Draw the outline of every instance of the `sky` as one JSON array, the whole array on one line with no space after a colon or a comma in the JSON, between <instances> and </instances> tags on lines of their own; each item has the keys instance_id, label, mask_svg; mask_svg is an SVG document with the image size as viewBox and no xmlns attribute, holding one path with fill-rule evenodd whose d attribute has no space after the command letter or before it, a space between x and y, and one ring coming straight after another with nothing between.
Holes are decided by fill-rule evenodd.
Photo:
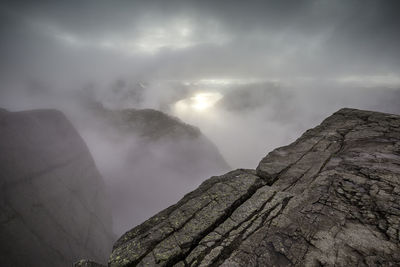
<instances>
[{"instance_id":1,"label":"sky","mask_svg":"<svg viewBox=\"0 0 400 267\"><path fill-rule=\"evenodd\" d=\"M75 0L65 1L2 1L0 11L0 107L12 110L43 108L56 108L65 112L77 127L84 124L80 99L87 96L109 108L151 108L161 110L199 128L217 147L232 168L255 168L263 156L276 147L287 144L299 137L304 131L319 124L323 119L342 107L351 107L400 114L400 2L393 0L338 0L238 1L234 0L170 1ZM98 164L104 160L104 151L96 147L110 147L106 141L81 131ZM139 216L131 223L137 223L154 212L179 199L185 192L171 191L165 202L161 193L156 203L145 216ZM195 189L197 182L187 186L184 190ZM109 184L114 183L112 178L104 177ZM154 182L145 185L150 189ZM122 156L121 150L114 153Z\"/></svg>"},{"instance_id":2,"label":"sky","mask_svg":"<svg viewBox=\"0 0 400 267\"><path fill-rule=\"evenodd\" d=\"M32 76L54 72L67 72L74 75L76 79L88 79L90 74L97 78L99 74L114 72L134 75L141 78L148 77L162 79L188 79L229 77L234 78L292 78L361 79L365 76L373 76L377 79L396 79L400 65L398 27L400 20L397 14L400 4L396 1L367 0L363 1L329 1L323 0L291 1L128 1L109 0L73 1L3 1L1 8L1 41L2 68L9 71L23 71Z\"/></svg>"}]
</instances>

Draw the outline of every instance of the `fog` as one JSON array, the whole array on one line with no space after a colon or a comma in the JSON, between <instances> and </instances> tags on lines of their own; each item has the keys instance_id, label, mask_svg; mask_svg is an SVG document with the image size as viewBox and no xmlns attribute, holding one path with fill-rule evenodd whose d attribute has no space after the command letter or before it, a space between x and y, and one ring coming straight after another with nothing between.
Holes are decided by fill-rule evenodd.
<instances>
[{"instance_id":1,"label":"fog","mask_svg":"<svg viewBox=\"0 0 400 267\"><path fill-rule=\"evenodd\" d=\"M234 168L255 168L262 157L275 148L292 142L306 130L319 124L323 119L342 107L358 108L400 114L400 22L398 1L359 0L343 1L311 0L301 1L167 1L72 0L66 1L4 1L0 8L0 107L13 111L42 108L52 108L62 110L74 124L86 142L109 189L114 215L114 230L120 234L143 221L156 212L174 203L209 177ZM121 131L90 111L94 102L107 109L156 109L199 128L204 136L201 142L213 142L230 167L216 167L200 159L219 152L211 148L200 151L189 161L183 161L204 143L194 144L187 140L161 139L150 141L135 131Z\"/></svg>"}]
</instances>

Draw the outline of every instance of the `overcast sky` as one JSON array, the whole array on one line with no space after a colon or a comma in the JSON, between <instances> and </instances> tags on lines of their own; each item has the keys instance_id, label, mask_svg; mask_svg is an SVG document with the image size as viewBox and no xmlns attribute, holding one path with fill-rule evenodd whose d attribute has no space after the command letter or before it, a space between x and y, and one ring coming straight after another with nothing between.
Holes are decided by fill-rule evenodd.
<instances>
[{"instance_id":1,"label":"overcast sky","mask_svg":"<svg viewBox=\"0 0 400 267\"><path fill-rule=\"evenodd\" d=\"M64 75L75 77L77 72L83 72L82 76L121 71L137 76L180 79L214 77L311 78L356 79L367 75L382 79L394 80L398 77L400 62L399 48L400 42L398 11L400 7L398 1L361 0L331 1L324 0L292 1L122 1L115 0L70 1L3 1L1 8L1 42L0 46L2 74L18 70L32 76L60 71Z\"/></svg>"},{"instance_id":2,"label":"overcast sky","mask_svg":"<svg viewBox=\"0 0 400 267\"><path fill-rule=\"evenodd\" d=\"M157 1L109 0L28 1L8 0L0 4L0 107L15 110L39 108L57 108L65 112L75 125L83 125L86 121L79 121L79 98L90 95L110 108L151 108L160 109L198 127L217 146L228 163L234 168L255 168L260 159L274 148L291 142L307 129L316 126L323 119L341 107L352 107L400 114L400 0L351 0L235 1L213 0L185 1L163 0ZM186 192L168 192L168 197L158 194L156 203L145 213L139 214L140 200L132 204L134 224L176 201ZM83 133L97 163L109 157L110 149L115 149L114 155L124 155L110 141ZM207 103L194 103L194 107L211 106L200 112L195 108L176 109L176 102L190 107L192 102L203 98L192 94L200 92L215 94L217 98ZM133 89L140 93L136 100L115 93ZM131 186L138 192L158 185L155 179L141 188L136 184ZM197 180L184 188L191 191L199 184ZM165 172L152 167L152 174ZM104 177L109 184L113 182L112 177ZM148 175L143 164L144 177ZM128 230L120 227L117 232Z\"/></svg>"}]
</instances>

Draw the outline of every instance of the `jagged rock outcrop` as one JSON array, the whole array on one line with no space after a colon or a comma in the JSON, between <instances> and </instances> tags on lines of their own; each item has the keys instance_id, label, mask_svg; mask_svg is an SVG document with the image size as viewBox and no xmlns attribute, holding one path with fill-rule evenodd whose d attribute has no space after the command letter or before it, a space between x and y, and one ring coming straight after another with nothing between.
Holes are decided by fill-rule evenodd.
<instances>
[{"instance_id":1,"label":"jagged rock outcrop","mask_svg":"<svg viewBox=\"0 0 400 267\"><path fill-rule=\"evenodd\" d=\"M106 255L111 252L111 248L114 237L112 232L111 215L103 181L85 144L74 128L61 112L53 110L40 110L17 112L9 112L1 109L0 114L0 245L0 265L17 267L22 266L71 266L73 262L83 258L93 259L100 262L107 262Z\"/></svg>"},{"instance_id":2,"label":"jagged rock outcrop","mask_svg":"<svg viewBox=\"0 0 400 267\"><path fill-rule=\"evenodd\" d=\"M321 125L308 131L292 144L274 150L262 160L256 170L238 170L206 180L199 188L188 194L176 204L161 212L125 234L115 243L109 261L109 266L310 266L400 266L400 116L350 109L342 109L323 121Z\"/></svg>"}]
</instances>

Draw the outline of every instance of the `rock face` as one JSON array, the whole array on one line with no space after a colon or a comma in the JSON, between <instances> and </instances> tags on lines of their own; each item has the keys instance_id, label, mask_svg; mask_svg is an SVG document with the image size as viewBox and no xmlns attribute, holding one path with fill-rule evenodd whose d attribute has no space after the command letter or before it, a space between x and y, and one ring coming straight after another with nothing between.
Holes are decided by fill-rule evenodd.
<instances>
[{"instance_id":1,"label":"rock face","mask_svg":"<svg viewBox=\"0 0 400 267\"><path fill-rule=\"evenodd\" d=\"M315 128L307 131L292 144L274 150L262 160L256 170L238 170L206 180L199 188L188 194L176 204L166 209L125 234L115 243L109 261L110 266L265 266L400 266L400 116L342 108Z\"/></svg>"},{"instance_id":2,"label":"rock face","mask_svg":"<svg viewBox=\"0 0 400 267\"><path fill-rule=\"evenodd\" d=\"M74 128L62 113L52 110L41 110L18 112L8 112L1 109L0 114L0 226L0 266L69 266L81 258L89 258L101 262L107 262L106 255L110 252L113 239L110 210L109 210L103 181L85 144Z\"/></svg>"}]
</instances>

